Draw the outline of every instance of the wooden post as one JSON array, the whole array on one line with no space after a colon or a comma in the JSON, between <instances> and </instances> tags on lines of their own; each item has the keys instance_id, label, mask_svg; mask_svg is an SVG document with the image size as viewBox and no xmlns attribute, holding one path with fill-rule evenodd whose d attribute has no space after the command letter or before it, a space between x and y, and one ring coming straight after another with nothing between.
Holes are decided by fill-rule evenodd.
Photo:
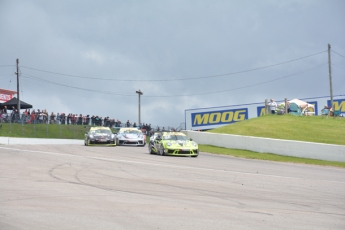
<instances>
[{"instance_id":1,"label":"wooden post","mask_svg":"<svg viewBox=\"0 0 345 230\"><path fill-rule=\"evenodd\" d=\"M288 112L288 105L287 98L285 98L285 114L289 113Z\"/></svg>"},{"instance_id":2,"label":"wooden post","mask_svg":"<svg viewBox=\"0 0 345 230\"><path fill-rule=\"evenodd\" d=\"M269 114L268 109L268 101L269 100L265 99L265 114Z\"/></svg>"}]
</instances>

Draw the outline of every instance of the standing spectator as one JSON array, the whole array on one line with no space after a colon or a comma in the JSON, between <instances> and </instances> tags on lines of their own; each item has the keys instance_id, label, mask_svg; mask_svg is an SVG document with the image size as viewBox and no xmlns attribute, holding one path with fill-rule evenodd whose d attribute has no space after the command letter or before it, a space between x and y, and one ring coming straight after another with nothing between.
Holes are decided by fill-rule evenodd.
<instances>
[{"instance_id":1,"label":"standing spectator","mask_svg":"<svg viewBox=\"0 0 345 230\"><path fill-rule=\"evenodd\" d=\"M98 116L95 117L95 121L94 121L96 126L99 126L99 120L100 120Z\"/></svg>"},{"instance_id":2,"label":"standing spectator","mask_svg":"<svg viewBox=\"0 0 345 230\"><path fill-rule=\"evenodd\" d=\"M57 112L56 119L57 124L60 124L60 114L58 113Z\"/></svg>"},{"instance_id":3,"label":"standing spectator","mask_svg":"<svg viewBox=\"0 0 345 230\"><path fill-rule=\"evenodd\" d=\"M130 127L130 122L131 121L127 120L126 125L126 127Z\"/></svg>"},{"instance_id":4,"label":"standing spectator","mask_svg":"<svg viewBox=\"0 0 345 230\"><path fill-rule=\"evenodd\" d=\"M55 124L55 118L56 116L53 111L50 116L50 124Z\"/></svg>"},{"instance_id":5,"label":"standing spectator","mask_svg":"<svg viewBox=\"0 0 345 230\"><path fill-rule=\"evenodd\" d=\"M110 119L110 128L114 128L115 124L115 119Z\"/></svg>"},{"instance_id":6,"label":"standing spectator","mask_svg":"<svg viewBox=\"0 0 345 230\"><path fill-rule=\"evenodd\" d=\"M72 114L71 119L71 124L74 125L76 120L75 116L76 115Z\"/></svg>"},{"instance_id":7,"label":"standing spectator","mask_svg":"<svg viewBox=\"0 0 345 230\"><path fill-rule=\"evenodd\" d=\"M95 117L96 116L92 115L91 120L91 125L95 125Z\"/></svg>"},{"instance_id":8,"label":"standing spectator","mask_svg":"<svg viewBox=\"0 0 345 230\"><path fill-rule=\"evenodd\" d=\"M133 127L137 127L136 122L134 122L133 125Z\"/></svg>"},{"instance_id":9,"label":"standing spectator","mask_svg":"<svg viewBox=\"0 0 345 230\"><path fill-rule=\"evenodd\" d=\"M22 115L21 121L23 122L21 123L26 123L28 114L28 110L26 108Z\"/></svg>"},{"instance_id":10,"label":"standing spectator","mask_svg":"<svg viewBox=\"0 0 345 230\"><path fill-rule=\"evenodd\" d=\"M12 106L11 119L11 123L14 123L16 114L16 110L14 106Z\"/></svg>"},{"instance_id":11,"label":"standing spectator","mask_svg":"<svg viewBox=\"0 0 345 230\"><path fill-rule=\"evenodd\" d=\"M82 124L85 125L86 125L86 121L87 117L84 115L82 118Z\"/></svg>"},{"instance_id":12,"label":"standing spectator","mask_svg":"<svg viewBox=\"0 0 345 230\"><path fill-rule=\"evenodd\" d=\"M86 125L89 125L90 123L90 116L88 114L86 117Z\"/></svg>"},{"instance_id":13,"label":"standing spectator","mask_svg":"<svg viewBox=\"0 0 345 230\"><path fill-rule=\"evenodd\" d=\"M67 125L69 125L71 121L71 114L70 112L67 116Z\"/></svg>"},{"instance_id":14,"label":"standing spectator","mask_svg":"<svg viewBox=\"0 0 345 230\"><path fill-rule=\"evenodd\" d=\"M30 123L33 124L35 123L35 114L36 114L35 110L33 110L30 116Z\"/></svg>"},{"instance_id":15,"label":"standing spectator","mask_svg":"<svg viewBox=\"0 0 345 230\"><path fill-rule=\"evenodd\" d=\"M44 110L44 122L45 124L49 124L49 115L47 111L48 110Z\"/></svg>"},{"instance_id":16,"label":"standing spectator","mask_svg":"<svg viewBox=\"0 0 345 230\"><path fill-rule=\"evenodd\" d=\"M31 118L30 120L31 115L30 110L29 108L26 119L26 122L30 124Z\"/></svg>"},{"instance_id":17,"label":"standing spectator","mask_svg":"<svg viewBox=\"0 0 345 230\"><path fill-rule=\"evenodd\" d=\"M108 117L105 117L104 120L104 126L107 127L108 127L109 123L108 122Z\"/></svg>"},{"instance_id":18,"label":"standing spectator","mask_svg":"<svg viewBox=\"0 0 345 230\"><path fill-rule=\"evenodd\" d=\"M35 114L35 124L38 124L39 122L39 118L40 110L38 109Z\"/></svg>"},{"instance_id":19,"label":"standing spectator","mask_svg":"<svg viewBox=\"0 0 345 230\"><path fill-rule=\"evenodd\" d=\"M275 114L276 113L277 103L273 100L275 99L270 99L270 103L269 101L268 105L271 112L271 114Z\"/></svg>"},{"instance_id":20,"label":"standing spectator","mask_svg":"<svg viewBox=\"0 0 345 230\"><path fill-rule=\"evenodd\" d=\"M61 124L65 125L66 118L65 113L61 113L60 118Z\"/></svg>"},{"instance_id":21,"label":"standing spectator","mask_svg":"<svg viewBox=\"0 0 345 230\"><path fill-rule=\"evenodd\" d=\"M38 117L39 119L39 124L43 124L44 116L43 110L39 115Z\"/></svg>"},{"instance_id":22,"label":"standing spectator","mask_svg":"<svg viewBox=\"0 0 345 230\"><path fill-rule=\"evenodd\" d=\"M82 123L83 117L81 113L78 117L77 124L78 125L82 125Z\"/></svg>"},{"instance_id":23,"label":"standing spectator","mask_svg":"<svg viewBox=\"0 0 345 230\"><path fill-rule=\"evenodd\" d=\"M49 115L46 109L44 109L43 112L43 123L46 124L48 123L48 117Z\"/></svg>"}]
</instances>

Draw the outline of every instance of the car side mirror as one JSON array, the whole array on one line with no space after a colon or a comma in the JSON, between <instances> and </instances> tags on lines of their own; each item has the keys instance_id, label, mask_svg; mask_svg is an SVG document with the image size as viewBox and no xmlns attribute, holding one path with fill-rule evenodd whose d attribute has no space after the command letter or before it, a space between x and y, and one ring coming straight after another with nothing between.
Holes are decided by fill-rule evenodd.
<instances>
[{"instance_id":1,"label":"car side mirror","mask_svg":"<svg viewBox=\"0 0 345 230\"><path fill-rule=\"evenodd\" d=\"M190 141L193 141L192 137L191 139L190 137Z\"/></svg>"}]
</instances>

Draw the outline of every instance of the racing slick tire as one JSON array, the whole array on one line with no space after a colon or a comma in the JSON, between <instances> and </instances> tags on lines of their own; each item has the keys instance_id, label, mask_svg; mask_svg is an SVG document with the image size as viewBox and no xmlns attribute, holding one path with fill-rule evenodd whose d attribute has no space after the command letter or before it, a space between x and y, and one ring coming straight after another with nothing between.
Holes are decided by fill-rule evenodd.
<instances>
[{"instance_id":1,"label":"racing slick tire","mask_svg":"<svg viewBox=\"0 0 345 230\"><path fill-rule=\"evenodd\" d=\"M162 157L163 156L165 155L165 151L162 145L160 147L159 153Z\"/></svg>"},{"instance_id":2,"label":"racing slick tire","mask_svg":"<svg viewBox=\"0 0 345 230\"><path fill-rule=\"evenodd\" d=\"M90 144L90 140L88 138L85 142L85 146L89 146Z\"/></svg>"},{"instance_id":3,"label":"racing slick tire","mask_svg":"<svg viewBox=\"0 0 345 230\"><path fill-rule=\"evenodd\" d=\"M148 148L149 154L153 154L154 152L152 150L152 145L150 144L148 144Z\"/></svg>"}]
</instances>

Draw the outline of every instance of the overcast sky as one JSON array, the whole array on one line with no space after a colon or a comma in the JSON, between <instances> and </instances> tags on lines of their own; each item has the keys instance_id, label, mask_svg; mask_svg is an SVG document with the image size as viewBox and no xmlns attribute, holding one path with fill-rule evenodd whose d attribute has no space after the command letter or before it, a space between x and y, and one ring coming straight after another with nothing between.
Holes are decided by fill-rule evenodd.
<instances>
[{"instance_id":1,"label":"overcast sky","mask_svg":"<svg viewBox=\"0 0 345 230\"><path fill-rule=\"evenodd\" d=\"M0 88L17 90L15 66L18 57L20 69L20 99L33 105L35 109L47 109L48 112L106 116L123 121L138 122L138 95L135 91L140 89L144 93L141 97L141 121L154 125L178 127L185 122L184 111L189 109L261 102L272 97L277 100L325 96L330 95L327 44L331 45L333 95L345 94L345 1L341 0L214 0L210 1L196 0L147 1L87 0L63 0L57 1L35 0L0 0Z\"/></svg>"}]
</instances>

